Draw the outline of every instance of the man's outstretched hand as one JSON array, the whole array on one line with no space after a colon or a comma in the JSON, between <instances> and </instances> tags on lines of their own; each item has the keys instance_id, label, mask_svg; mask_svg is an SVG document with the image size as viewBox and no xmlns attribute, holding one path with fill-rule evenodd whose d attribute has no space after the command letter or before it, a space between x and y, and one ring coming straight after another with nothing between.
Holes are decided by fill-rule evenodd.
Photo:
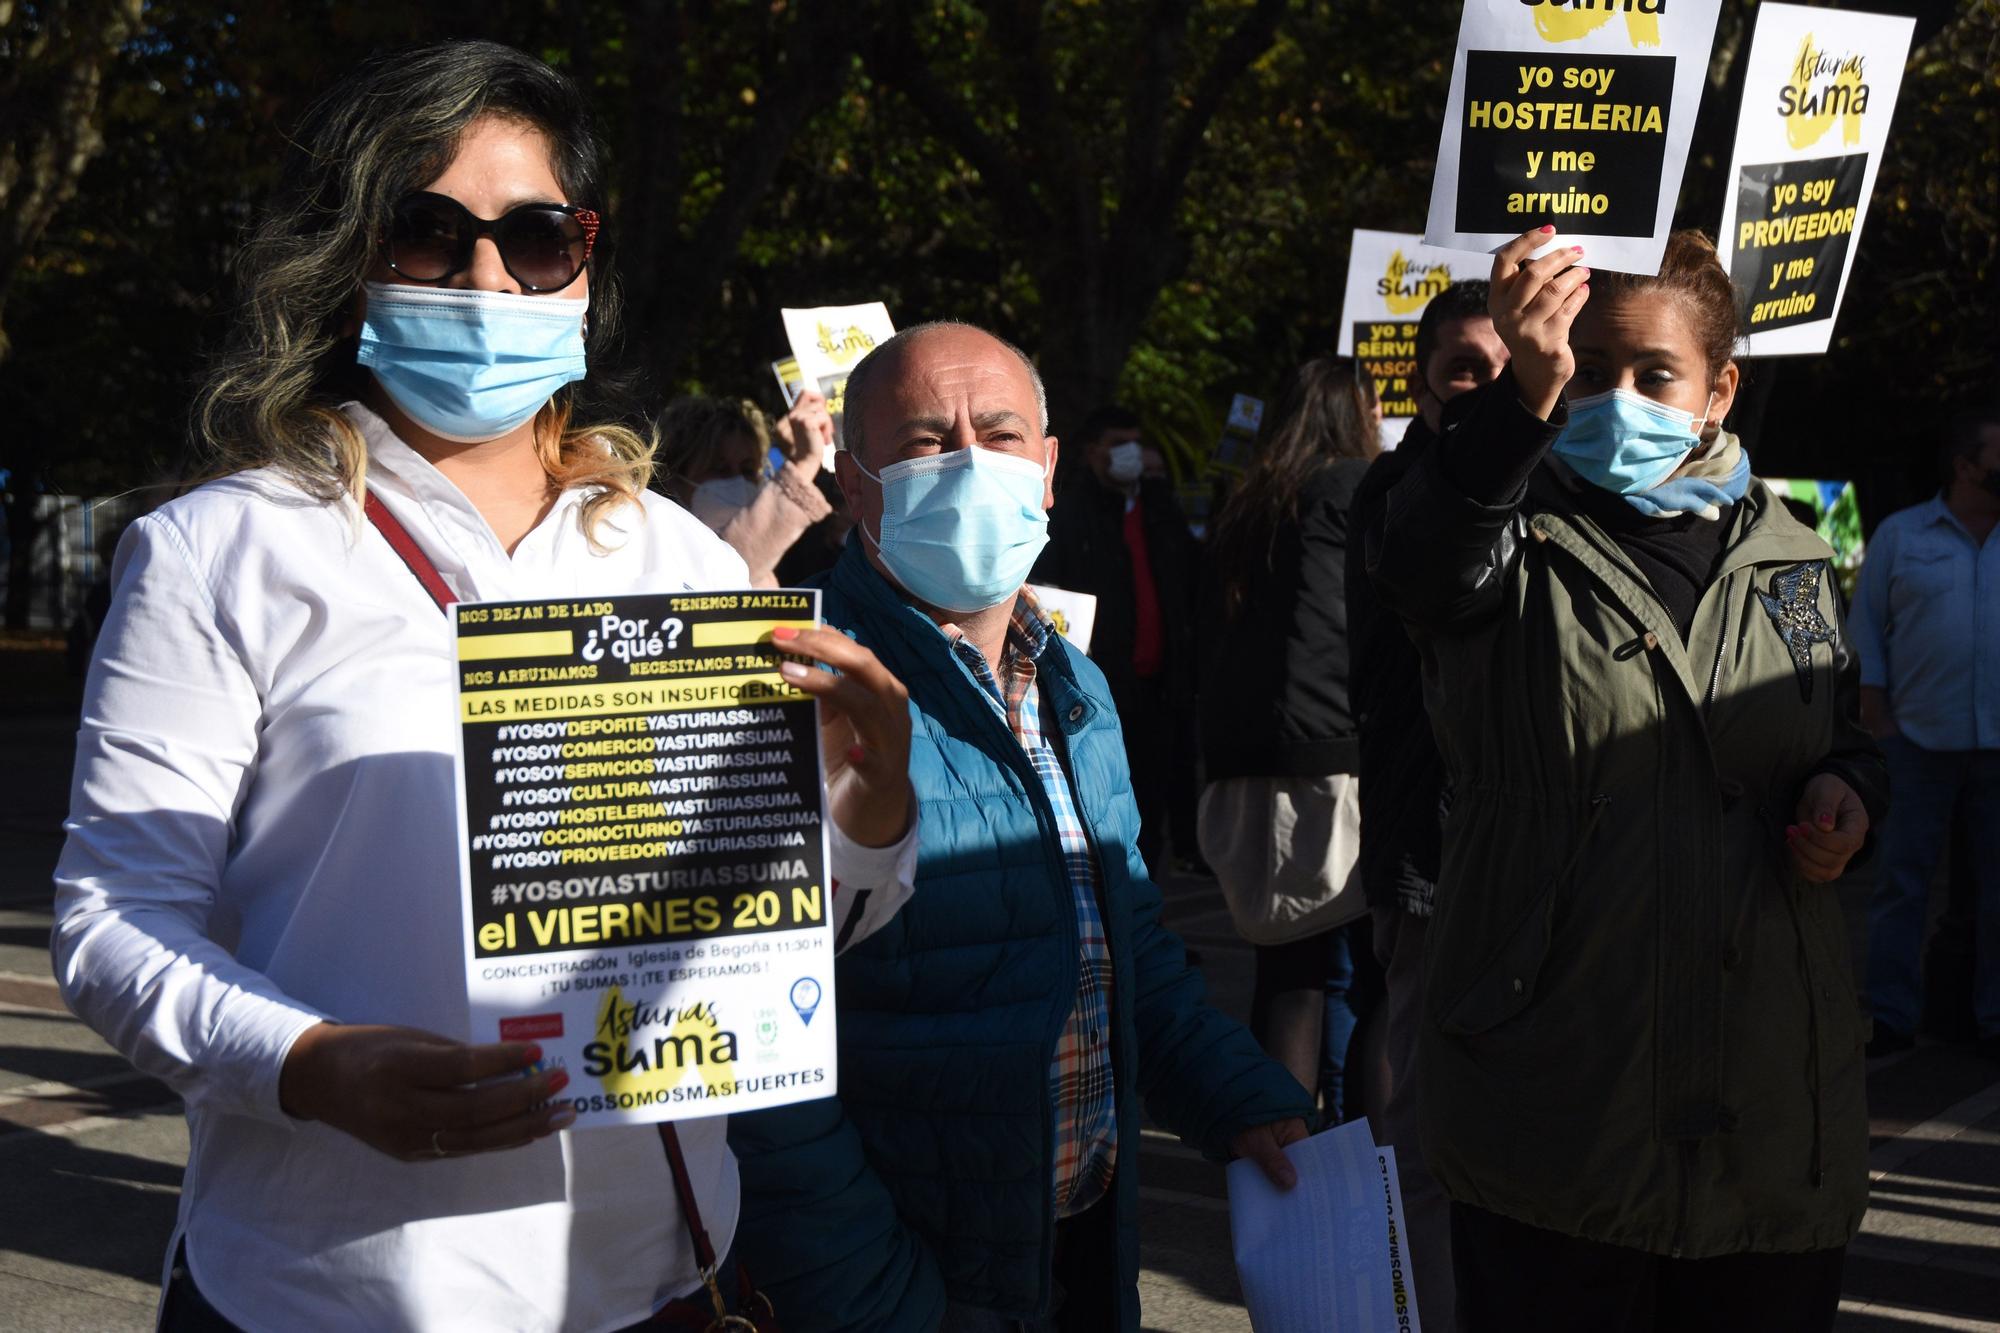
<instances>
[{"instance_id":1,"label":"man's outstretched hand","mask_svg":"<svg viewBox=\"0 0 2000 1333\"><path fill-rule=\"evenodd\" d=\"M1293 1118L1250 1128L1239 1133L1231 1141L1232 1157L1253 1160L1273 1185L1282 1190L1290 1190L1297 1182L1296 1170L1284 1152L1285 1146L1309 1137L1303 1118Z\"/></svg>"}]
</instances>

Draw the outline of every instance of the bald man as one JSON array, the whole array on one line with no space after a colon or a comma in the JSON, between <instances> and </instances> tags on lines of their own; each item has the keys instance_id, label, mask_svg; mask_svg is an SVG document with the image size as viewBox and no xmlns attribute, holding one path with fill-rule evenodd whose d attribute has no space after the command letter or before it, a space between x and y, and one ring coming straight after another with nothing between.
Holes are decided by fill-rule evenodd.
<instances>
[{"instance_id":1,"label":"bald man","mask_svg":"<svg viewBox=\"0 0 2000 1333\"><path fill-rule=\"evenodd\" d=\"M1282 1146L1304 1136L1308 1096L1235 1022L1209 1006L1179 940L1159 924L1160 897L1135 846L1140 826L1116 715L1101 672L1051 631L1021 587L1044 542L1056 452L1039 375L1018 349L969 325L928 324L878 346L850 376L838 478L858 527L823 588L827 621L847 627L909 688L921 850L914 897L881 933L855 945L839 960L840 1096L734 1119L730 1138L742 1165L743 1208L735 1251L778 1308L789 1333L813 1330L1139 1330L1137 1208L1140 1109L1215 1159L1250 1156L1283 1188L1294 1183Z\"/></svg>"}]
</instances>

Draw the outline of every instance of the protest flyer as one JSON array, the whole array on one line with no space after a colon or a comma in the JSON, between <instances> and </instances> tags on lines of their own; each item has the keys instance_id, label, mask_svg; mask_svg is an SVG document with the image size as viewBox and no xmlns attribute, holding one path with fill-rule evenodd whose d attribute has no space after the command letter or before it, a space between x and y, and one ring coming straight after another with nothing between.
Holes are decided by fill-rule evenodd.
<instances>
[{"instance_id":1,"label":"protest flyer","mask_svg":"<svg viewBox=\"0 0 2000 1333\"><path fill-rule=\"evenodd\" d=\"M1827 349L1883 153L1912 37L1914 19L1768 3L1758 8L1717 248L1742 301L1747 356L1818 354Z\"/></svg>"},{"instance_id":2,"label":"protest flyer","mask_svg":"<svg viewBox=\"0 0 2000 1333\"><path fill-rule=\"evenodd\" d=\"M1720 0L1465 0L1424 240L1443 249L1488 253L1533 227L1554 225L1563 243L1583 246L1590 267L1654 275L1665 247L1706 75Z\"/></svg>"},{"instance_id":3,"label":"protest flyer","mask_svg":"<svg viewBox=\"0 0 2000 1333\"><path fill-rule=\"evenodd\" d=\"M1456 280L1486 277L1488 266L1461 253L1427 247L1417 235L1358 229L1353 233L1338 341L1339 354L1355 357L1374 379L1383 408L1382 442L1385 449L1398 443L1411 418L1417 416L1415 342L1423 308Z\"/></svg>"},{"instance_id":4,"label":"protest flyer","mask_svg":"<svg viewBox=\"0 0 2000 1333\"><path fill-rule=\"evenodd\" d=\"M804 382L803 375L796 357L787 357L771 362L771 369L779 385L787 409L794 405L803 389Z\"/></svg>"},{"instance_id":5,"label":"protest flyer","mask_svg":"<svg viewBox=\"0 0 2000 1333\"><path fill-rule=\"evenodd\" d=\"M1415 1329L1416 1311L1400 1240L1391 1241L1401 1210L1391 1151L1375 1147L1367 1119L1358 1119L1284 1147L1298 1177L1293 1189L1281 1192L1264 1177L1261 1166L1244 1158L1228 1164L1227 1178L1232 1244L1244 1301L1253 1329L1306 1333Z\"/></svg>"},{"instance_id":6,"label":"protest flyer","mask_svg":"<svg viewBox=\"0 0 2000 1333\"><path fill-rule=\"evenodd\" d=\"M836 1089L831 911L816 703L781 677L771 631L817 624L817 592L739 591L456 605L465 951L472 1041L532 1040L569 1072L578 1128L724 1114L832 1095Z\"/></svg>"},{"instance_id":7,"label":"protest flyer","mask_svg":"<svg viewBox=\"0 0 2000 1333\"><path fill-rule=\"evenodd\" d=\"M1246 469L1253 455L1265 407L1263 400L1237 393L1232 399L1225 424L1211 457L1212 466L1218 470L1240 473Z\"/></svg>"},{"instance_id":8,"label":"protest flyer","mask_svg":"<svg viewBox=\"0 0 2000 1333\"><path fill-rule=\"evenodd\" d=\"M1096 617L1098 598L1093 594L1070 590L1047 584L1028 584L1026 588L1054 628L1079 652L1088 656Z\"/></svg>"},{"instance_id":9,"label":"protest flyer","mask_svg":"<svg viewBox=\"0 0 2000 1333\"><path fill-rule=\"evenodd\" d=\"M781 314L799 377L822 393L837 424L844 416L844 387L848 375L867 353L894 334L894 327L884 303L878 302L843 307L783 308ZM833 465L830 452L825 465L830 471Z\"/></svg>"}]
</instances>

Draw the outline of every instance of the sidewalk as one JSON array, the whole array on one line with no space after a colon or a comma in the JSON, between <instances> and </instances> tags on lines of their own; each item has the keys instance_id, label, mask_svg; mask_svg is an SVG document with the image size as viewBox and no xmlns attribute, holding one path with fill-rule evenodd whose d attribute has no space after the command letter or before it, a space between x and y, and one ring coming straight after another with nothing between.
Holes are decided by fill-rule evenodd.
<instances>
[{"instance_id":1,"label":"sidewalk","mask_svg":"<svg viewBox=\"0 0 2000 1333\"><path fill-rule=\"evenodd\" d=\"M0 1209L0 1326L13 1331L149 1329L164 1249L173 1224L187 1142L177 1103L165 1087L138 1074L63 1009L48 971L49 873L60 847L59 825L66 805L72 724L61 715L0 713L0 1179L8 1182ZM2000 1069L1957 1047L1925 1046L1872 1068L1874 1206L1850 1254L1840 1328L1858 1333L2000 1329ZM1248 1333L1234 1276L1222 1172L1159 1131L1148 1131L1140 1147L1145 1327L1165 1333ZM1179 878L1168 885L1168 921L1200 952L1216 1003L1240 1016L1248 1010L1251 951L1234 937L1213 882Z\"/></svg>"}]
</instances>

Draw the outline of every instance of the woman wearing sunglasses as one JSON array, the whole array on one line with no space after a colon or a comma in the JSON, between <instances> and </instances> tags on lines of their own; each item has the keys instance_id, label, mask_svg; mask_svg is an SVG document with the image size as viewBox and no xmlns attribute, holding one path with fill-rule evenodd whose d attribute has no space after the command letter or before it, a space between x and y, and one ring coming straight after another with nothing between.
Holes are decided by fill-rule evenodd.
<instances>
[{"instance_id":1,"label":"woman wearing sunglasses","mask_svg":"<svg viewBox=\"0 0 2000 1333\"><path fill-rule=\"evenodd\" d=\"M616 322L615 291L592 257L605 235L594 143L576 90L540 62L491 44L457 43L370 62L309 112L277 202L252 235L239 265L244 305L198 404L198 440L211 480L132 526L116 560L116 593L88 685L52 951L71 1007L187 1102L191 1144L163 1327L616 1329L707 1299L693 1222L726 1254L737 1214L736 1177L720 1118L681 1122L685 1194L651 1126L571 1133L564 1078L527 1042L468 1046L441 1034L466 1031L453 782L454 666L442 601L586 596L744 586L744 563L691 516L647 490L651 443L606 418L585 368ZM810 631L792 644L840 673L809 672L801 685L821 698L832 809L836 921L872 887L859 938L905 895L914 841L907 771L909 721L900 686L870 654L834 631Z\"/></svg>"}]
</instances>

